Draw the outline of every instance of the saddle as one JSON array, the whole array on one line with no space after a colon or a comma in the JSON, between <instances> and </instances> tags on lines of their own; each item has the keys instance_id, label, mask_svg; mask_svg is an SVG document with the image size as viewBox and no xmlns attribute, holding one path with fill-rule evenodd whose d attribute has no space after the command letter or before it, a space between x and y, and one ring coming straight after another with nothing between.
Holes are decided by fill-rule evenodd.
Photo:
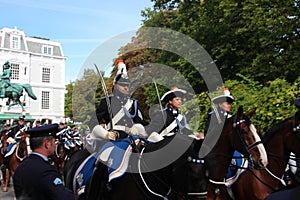
<instances>
[{"instance_id":1,"label":"saddle","mask_svg":"<svg viewBox=\"0 0 300 200\"><path fill-rule=\"evenodd\" d=\"M140 139L138 137L134 137L130 138L128 137L121 140L111 141L107 143L97 152L95 152L85 159L78 168L74 176L73 185L74 190L79 194L83 193L86 186L94 171L95 165L100 162L107 166L107 172L102 173L108 173L108 183L115 179L121 177L127 171L131 154L134 150L136 144L137 146L140 142ZM132 143L134 140L134 144Z\"/></svg>"}]
</instances>

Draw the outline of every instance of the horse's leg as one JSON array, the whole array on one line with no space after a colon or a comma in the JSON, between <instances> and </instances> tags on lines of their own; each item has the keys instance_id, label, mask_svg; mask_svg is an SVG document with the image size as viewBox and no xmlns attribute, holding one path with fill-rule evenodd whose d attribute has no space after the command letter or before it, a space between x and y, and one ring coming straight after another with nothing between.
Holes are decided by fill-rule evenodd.
<instances>
[{"instance_id":1,"label":"horse's leg","mask_svg":"<svg viewBox=\"0 0 300 200\"><path fill-rule=\"evenodd\" d=\"M8 190L8 186L10 177L9 173L9 169L6 168L3 172L3 181L2 190L3 192L7 192Z\"/></svg>"}]
</instances>

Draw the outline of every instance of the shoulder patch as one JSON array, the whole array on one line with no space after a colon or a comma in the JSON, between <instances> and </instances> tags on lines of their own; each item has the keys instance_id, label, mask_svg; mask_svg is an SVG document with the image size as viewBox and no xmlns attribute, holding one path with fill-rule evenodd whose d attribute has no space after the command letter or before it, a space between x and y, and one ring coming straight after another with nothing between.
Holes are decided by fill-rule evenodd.
<instances>
[{"instance_id":1,"label":"shoulder patch","mask_svg":"<svg viewBox=\"0 0 300 200\"><path fill-rule=\"evenodd\" d=\"M58 185L63 184L61 179L59 178L57 178L53 181L54 185Z\"/></svg>"}]
</instances>

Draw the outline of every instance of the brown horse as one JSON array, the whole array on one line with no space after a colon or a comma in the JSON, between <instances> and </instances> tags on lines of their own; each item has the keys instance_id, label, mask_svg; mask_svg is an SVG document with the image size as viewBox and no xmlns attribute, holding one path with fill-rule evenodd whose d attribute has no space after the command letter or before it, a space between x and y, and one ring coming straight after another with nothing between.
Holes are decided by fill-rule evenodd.
<instances>
[{"instance_id":1,"label":"brown horse","mask_svg":"<svg viewBox=\"0 0 300 200\"><path fill-rule=\"evenodd\" d=\"M66 142L62 139L58 139L56 142L56 148L55 152L50 158L52 159L53 163L53 164L58 170L61 174L62 174L65 164L65 163L67 159L67 152L64 146L64 142Z\"/></svg>"},{"instance_id":2,"label":"brown horse","mask_svg":"<svg viewBox=\"0 0 300 200\"><path fill-rule=\"evenodd\" d=\"M254 110L247 115L243 114L243 109L241 106L238 110L237 114L225 120L225 123L220 136L216 144L213 148L208 154L205 158L205 165L208 172L208 177L209 179L207 193L207 199L231 199L227 191L226 186L224 180L234 152L236 150L243 154L246 157L256 166L260 166L262 167L266 165L267 161L266 153L264 148L261 143L260 138L255 127L250 119L254 113ZM211 133L208 133L207 137Z\"/></svg>"},{"instance_id":3,"label":"brown horse","mask_svg":"<svg viewBox=\"0 0 300 200\"><path fill-rule=\"evenodd\" d=\"M9 161L9 165L7 170L6 168L5 171L3 178L3 182L2 189L3 192L7 192L10 179L14 174L15 170L20 163L27 157L31 151L29 144L29 135L24 132L25 131L20 130L20 140L19 140L16 148ZM7 149L8 144L6 141L8 136L6 135L2 138L4 143L3 145L5 149L6 147Z\"/></svg>"},{"instance_id":4,"label":"brown horse","mask_svg":"<svg viewBox=\"0 0 300 200\"><path fill-rule=\"evenodd\" d=\"M300 112L298 111L295 116L284 120L276 124L269 129L264 135L262 139L264 145L267 151L269 162L266 169L263 170L249 169L241 175L237 181L232 187L235 199L244 200L242 199L260 200L264 199L271 193L283 187L284 186L281 179L283 177L289 158L291 152L295 153L296 155L300 153Z\"/></svg>"}]
</instances>

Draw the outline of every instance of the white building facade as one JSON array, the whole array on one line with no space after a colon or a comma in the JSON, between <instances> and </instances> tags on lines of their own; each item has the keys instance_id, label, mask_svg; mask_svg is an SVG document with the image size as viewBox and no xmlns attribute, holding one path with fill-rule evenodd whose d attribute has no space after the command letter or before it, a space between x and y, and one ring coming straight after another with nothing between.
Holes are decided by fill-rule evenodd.
<instances>
[{"instance_id":1,"label":"white building facade","mask_svg":"<svg viewBox=\"0 0 300 200\"><path fill-rule=\"evenodd\" d=\"M44 123L56 123L60 121L64 118L64 106L65 84L65 62L66 58L63 53L62 47L60 43L43 38L26 36L24 32L18 29L2 28L0 31L0 74L2 74L3 68L3 64L7 61L9 61L11 65L11 83L26 84L30 84L38 100L34 100L29 97L25 90L23 92L23 96L19 99L24 102L24 111L19 105L8 108L8 98L0 99L0 104L1 108L0 113L1 119L11 119L22 114L27 118L36 119L40 119Z\"/></svg>"}]
</instances>

